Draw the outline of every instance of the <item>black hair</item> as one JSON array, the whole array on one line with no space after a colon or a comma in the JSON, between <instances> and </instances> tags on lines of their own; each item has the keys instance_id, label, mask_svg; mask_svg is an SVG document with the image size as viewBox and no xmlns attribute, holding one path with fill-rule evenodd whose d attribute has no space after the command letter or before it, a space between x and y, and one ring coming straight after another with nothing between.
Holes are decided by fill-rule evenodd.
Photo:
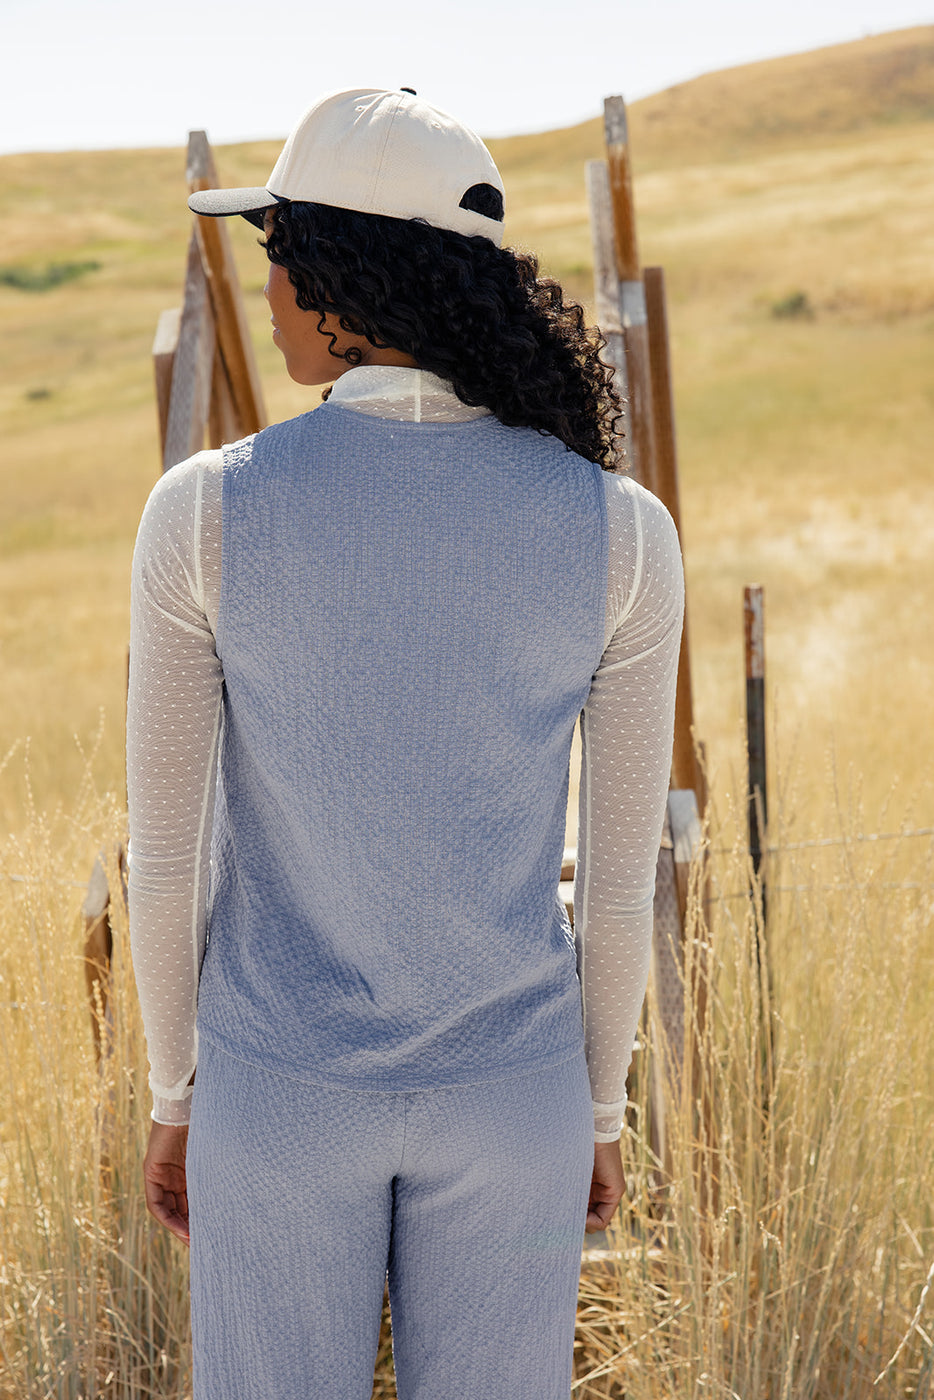
<instances>
[{"instance_id":1,"label":"black hair","mask_svg":"<svg viewBox=\"0 0 934 1400\"><path fill-rule=\"evenodd\" d=\"M263 243L270 261L286 269L301 310L337 315L341 328L381 348L394 347L449 383L464 404L487 407L507 426L528 426L557 437L570 449L612 471L617 463L616 429L621 410L609 367L599 357L606 342L596 328L587 328L581 306L565 300L559 282L539 275L535 256L495 245L490 239L435 228L420 220L405 220L305 202L281 202L274 207L272 226ZM330 352L352 364L359 363L359 350L335 351L333 337Z\"/></svg>"}]
</instances>

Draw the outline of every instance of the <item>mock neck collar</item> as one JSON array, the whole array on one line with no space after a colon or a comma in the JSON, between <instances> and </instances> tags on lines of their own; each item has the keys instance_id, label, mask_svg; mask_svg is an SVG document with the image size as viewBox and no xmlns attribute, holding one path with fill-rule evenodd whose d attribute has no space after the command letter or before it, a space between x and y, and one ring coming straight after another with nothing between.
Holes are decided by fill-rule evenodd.
<instances>
[{"instance_id":1,"label":"mock neck collar","mask_svg":"<svg viewBox=\"0 0 934 1400\"><path fill-rule=\"evenodd\" d=\"M356 367L347 371L336 380L328 400L348 409L376 416L418 422L463 422L491 415L486 407L471 407L461 402L448 382L427 371L410 367L377 365Z\"/></svg>"}]
</instances>

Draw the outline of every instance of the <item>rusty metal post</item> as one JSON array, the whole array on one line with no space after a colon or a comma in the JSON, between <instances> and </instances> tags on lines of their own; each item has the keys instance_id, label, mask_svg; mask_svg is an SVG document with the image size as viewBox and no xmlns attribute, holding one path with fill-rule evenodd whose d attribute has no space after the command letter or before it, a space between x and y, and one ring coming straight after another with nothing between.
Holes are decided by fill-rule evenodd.
<instances>
[{"instance_id":1,"label":"rusty metal post","mask_svg":"<svg viewBox=\"0 0 934 1400\"><path fill-rule=\"evenodd\" d=\"M766 773L764 623L764 589L758 585L750 585L744 589L744 625L746 676L746 707L748 774L747 784L749 849L755 875L759 877L763 861L768 815ZM765 890L763 881L762 898L764 922L765 904Z\"/></svg>"},{"instance_id":2,"label":"rusty metal post","mask_svg":"<svg viewBox=\"0 0 934 1400\"><path fill-rule=\"evenodd\" d=\"M767 843L768 819L765 708L764 593L762 586L752 585L744 589L744 627L746 666L746 704L748 768L747 791L749 846L753 875L750 897L754 914L755 947L762 1015L762 1096L763 1112L769 1112L774 1082L775 1046L772 1016L773 988L768 943L768 880Z\"/></svg>"}]
</instances>

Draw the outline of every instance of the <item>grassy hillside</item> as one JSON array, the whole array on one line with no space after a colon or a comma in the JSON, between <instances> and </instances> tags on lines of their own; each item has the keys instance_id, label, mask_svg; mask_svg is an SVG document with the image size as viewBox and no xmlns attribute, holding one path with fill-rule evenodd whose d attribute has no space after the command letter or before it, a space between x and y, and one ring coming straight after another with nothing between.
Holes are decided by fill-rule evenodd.
<instances>
[{"instance_id":1,"label":"grassy hillside","mask_svg":"<svg viewBox=\"0 0 934 1400\"><path fill-rule=\"evenodd\" d=\"M934 498L929 485L934 412L934 196L932 27L708 76L634 105L630 112L643 262L665 266L673 341L689 607L699 726L715 780L707 905L688 901L687 957L712 957L707 1017L693 1065L703 1096L674 1095L666 1107L671 1181L661 1179L645 1138L646 1066L660 1066L651 996L624 1151L629 1189L616 1262L585 1265L578 1319L575 1396L593 1400L686 1400L687 1395L826 1400L931 1400L934 1162L931 1152L932 840L862 841L862 833L934 823L930 710L934 686ZM5 157L0 162L0 905L0 1280L0 1400L76 1395L189 1397L186 1260L144 1216L138 1186L148 1119L143 1038L128 960L125 909L117 899L111 1019L115 1053L96 1065L87 1018L78 909L93 851L113 852L124 831L122 741L128 570L137 518L159 469L150 352L158 312L179 302L188 234L183 150ZM509 233L585 299L590 295L590 250L582 162L600 153L599 120L564 131L494 143L510 193ZM752 917L743 833L741 586L765 583L772 770L768 938ZM247 224L232 229L270 413L280 418L309 406L270 344L263 257ZM270 143L216 151L225 184L264 181L278 149ZM384 1346L374 1396L393 1397Z\"/></svg>"},{"instance_id":2,"label":"grassy hillside","mask_svg":"<svg viewBox=\"0 0 934 1400\"><path fill-rule=\"evenodd\" d=\"M699 161L721 161L805 146L882 127L934 121L934 24L896 31L853 42L705 74L631 104L629 122L637 169L642 172ZM499 159L515 173L526 170L543 175L541 153L547 148L547 169L575 177L581 161L601 154L603 120L598 116L587 122L542 136L519 136L495 143Z\"/></svg>"},{"instance_id":3,"label":"grassy hillside","mask_svg":"<svg viewBox=\"0 0 934 1400\"><path fill-rule=\"evenodd\" d=\"M931 157L934 26L701 77L632 106L630 114L642 256L666 268L673 339L698 720L716 772L738 769L741 702L740 591L747 580L767 584L770 678L779 731L809 768L821 763L831 738L841 761L866 770L869 799L877 806L890 780L901 777L930 816L934 801L925 785L926 701L934 682L929 557L934 518L927 478L934 413L930 368L934 319L934 161ZM90 744L104 712L99 771L107 787L120 791L127 573L136 519L158 468L149 350L158 313L180 299L188 221L184 207L184 153L180 150L12 156L0 160L2 272L44 274L50 264L99 264L41 293L0 283L0 410L4 447L0 498L0 756L32 736L31 769L39 801L55 800L74 784L82 763L71 736ZM509 238L540 250L545 265L586 301L590 292L590 250L581 162L600 151L600 122L494 144L510 193ZM248 226L238 221L233 234L272 417L306 408L306 394L286 378L268 336L264 261ZM260 183L275 160L276 143L256 143L216 152L224 183ZM805 316L780 318L782 304L803 306Z\"/></svg>"}]
</instances>

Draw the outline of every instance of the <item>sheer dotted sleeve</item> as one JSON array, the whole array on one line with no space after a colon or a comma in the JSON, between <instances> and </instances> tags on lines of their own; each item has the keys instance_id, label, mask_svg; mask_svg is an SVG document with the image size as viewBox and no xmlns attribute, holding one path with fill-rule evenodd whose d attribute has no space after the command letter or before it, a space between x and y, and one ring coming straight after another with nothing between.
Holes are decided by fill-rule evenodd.
<instances>
[{"instance_id":1,"label":"sheer dotted sleeve","mask_svg":"<svg viewBox=\"0 0 934 1400\"><path fill-rule=\"evenodd\" d=\"M131 947L150 1059L154 1119L164 1123L188 1122L191 1081L197 1057L195 1022L198 980L204 949L205 912L223 676L214 643L220 587L222 453L206 451L171 470L156 485L145 508L137 538L132 575L130 665L127 730L127 769L130 827L129 891Z\"/></svg>"},{"instance_id":2,"label":"sheer dotted sleeve","mask_svg":"<svg viewBox=\"0 0 934 1400\"><path fill-rule=\"evenodd\" d=\"M577 869L575 883L575 929L584 1006L585 1045L594 1103L596 1141L613 1141L619 1136L626 1102L625 1082L648 974L652 934L655 873L670 773L676 679L683 607L683 578L679 541L670 515L654 496L626 478L608 475L609 580L606 615L606 645L582 719L582 760Z\"/></svg>"},{"instance_id":3,"label":"sheer dotted sleeve","mask_svg":"<svg viewBox=\"0 0 934 1400\"><path fill-rule=\"evenodd\" d=\"M130 891L131 945L150 1057L154 1118L165 1123L186 1123L197 1050L195 1024L198 980L204 945L210 846L223 680L214 642L221 586L222 455L208 451L176 467L157 483L144 513L134 554L127 751L130 816ZM608 475L609 583L605 614L605 649L584 714L578 873L575 890L575 923L584 1000L585 1034L598 1140L618 1137L625 1101L625 1079L646 980L651 939L654 875L669 775L675 684L683 590L678 542L671 519L657 500L627 479ZM416 416L408 400L396 405L386 384L378 407L385 416Z\"/></svg>"}]
</instances>

